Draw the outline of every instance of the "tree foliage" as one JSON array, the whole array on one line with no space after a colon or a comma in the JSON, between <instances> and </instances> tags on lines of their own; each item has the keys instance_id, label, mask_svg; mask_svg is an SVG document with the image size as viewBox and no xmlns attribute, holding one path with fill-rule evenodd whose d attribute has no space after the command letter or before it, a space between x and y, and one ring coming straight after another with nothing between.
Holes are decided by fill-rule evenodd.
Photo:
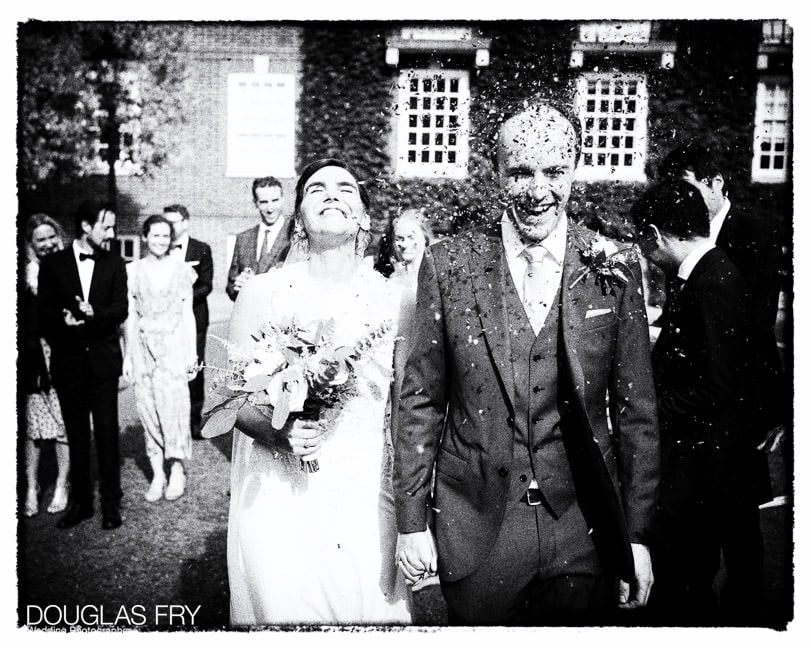
<instances>
[{"instance_id":1,"label":"tree foliage","mask_svg":"<svg viewBox=\"0 0 811 649\"><path fill-rule=\"evenodd\" d=\"M182 55L182 33L170 26L144 23L79 23L31 22L20 25L18 34L18 180L22 189L32 190L47 182L64 182L89 174L108 173L108 200L115 201L115 173L122 170L138 173L149 173L164 163L174 147L179 124L182 120L179 90L185 79L186 70Z\"/></svg>"}]
</instances>

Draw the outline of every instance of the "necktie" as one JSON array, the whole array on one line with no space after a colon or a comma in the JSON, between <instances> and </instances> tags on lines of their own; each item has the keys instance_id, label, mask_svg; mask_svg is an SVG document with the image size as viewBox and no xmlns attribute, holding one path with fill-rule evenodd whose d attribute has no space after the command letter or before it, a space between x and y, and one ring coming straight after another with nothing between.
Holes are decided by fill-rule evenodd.
<instances>
[{"instance_id":1,"label":"necktie","mask_svg":"<svg viewBox=\"0 0 811 649\"><path fill-rule=\"evenodd\" d=\"M269 229L266 228L264 231L264 237L261 249L257 261L261 261L269 251Z\"/></svg>"},{"instance_id":2,"label":"necktie","mask_svg":"<svg viewBox=\"0 0 811 649\"><path fill-rule=\"evenodd\" d=\"M95 254L94 253L88 254L79 252L79 259L80 261L91 260L95 261L97 258Z\"/></svg>"},{"instance_id":3,"label":"necktie","mask_svg":"<svg viewBox=\"0 0 811 649\"><path fill-rule=\"evenodd\" d=\"M544 303L545 297L545 288L547 280L544 274L544 259L548 253L542 245L526 246L522 254L528 262L525 272L523 290L523 302L528 317L536 334L540 331L547 313L547 309Z\"/></svg>"}]
</instances>

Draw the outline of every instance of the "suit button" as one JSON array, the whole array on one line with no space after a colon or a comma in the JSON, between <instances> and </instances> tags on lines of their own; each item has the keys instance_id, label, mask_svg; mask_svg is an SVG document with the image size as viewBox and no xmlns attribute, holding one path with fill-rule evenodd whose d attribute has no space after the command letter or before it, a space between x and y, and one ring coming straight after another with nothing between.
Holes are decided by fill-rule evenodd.
<instances>
[{"instance_id":1,"label":"suit button","mask_svg":"<svg viewBox=\"0 0 811 649\"><path fill-rule=\"evenodd\" d=\"M535 393L539 393L541 390L542 389L538 386L534 386L533 388L533 392Z\"/></svg>"},{"instance_id":2,"label":"suit button","mask_svg":"<svg viewBox=\"0 0 811 649\"><path fill-rule=\"evenodd\" d=\"M506 421L508 426L511 427L514 425L514 419L512 416L508 416Z\"/></svg>"},{"instance_id":3,"label":"suit button","mask_svg":"<svg viewBox=\"0 0 811 649\"><path fill-rule=\"evenodd\" d=\"M537 362L541 360L541 358L542 358L540 354L537 354L533 356L533 361Z\"/></svg>"},{"instance_id":4,"label":"suit button","mask_svg":"<svg viewBox=\"0 0 811 649\"><path fill-rule=\"evenodd\" d=\"M519 481L522 482L522 483L527 481L527 476L523 474L522 473L519 477Z\"/></svg>"},{"instance_id":5,"label":"suit button","mask_svg":"<svg viewBox=\"0 0 811 649\"><path fill-rule=\"evenodd\" d=\"M499 476L503 478L508 476L508 471L506 468L502 467L503 468L499 468L498 472Z\"/></svg>"}]
</instances>

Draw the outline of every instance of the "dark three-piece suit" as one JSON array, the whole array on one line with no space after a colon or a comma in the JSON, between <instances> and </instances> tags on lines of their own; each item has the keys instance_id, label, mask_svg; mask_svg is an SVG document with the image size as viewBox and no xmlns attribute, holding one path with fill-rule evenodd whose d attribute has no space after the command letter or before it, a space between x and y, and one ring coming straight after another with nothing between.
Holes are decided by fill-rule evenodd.
<instances>
[{"instance_id":1,"label":"dark three-piece suit","mask_svg":"<svg viewBox=\"0 0 811 649\"><path fill-rule=\"evenodd\" d=\"M659 470L658 432L647 323L638 263L625 269L629 283L613 282L604 290L593 272L575 284L586 265L583 251L595 236L590 230L569 223L561 287L541 332L535 335L511 278L498 227L472 231L434 245L426 254L420 270L413 352L406 364L395 446L394 485L399 533L422 532L433 512L442 588L452 621L474 624L593 622L598 617L568 618L571 610L606 611L617 599L615 576L632 583L635 570L629 542L647 544L655 505ZM541 505L530 506L526 494L533 473L539 484ZM437 477L431 502L433 466Z\"/></svg>"}]
</instances>

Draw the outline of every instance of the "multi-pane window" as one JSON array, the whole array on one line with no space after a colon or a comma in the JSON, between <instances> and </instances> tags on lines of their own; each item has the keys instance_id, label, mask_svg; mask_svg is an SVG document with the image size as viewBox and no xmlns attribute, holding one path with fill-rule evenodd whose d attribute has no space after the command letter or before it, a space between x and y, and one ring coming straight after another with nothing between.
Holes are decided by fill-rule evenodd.
<instances>
[{"instance_id":1,"label":"multi-pane window","mask_svg":"<svg viewBox=\"0 0 811 649\"><path fill-rule=\"evenodd\" d=\"M637 74L587 73L578 78L576 105L582 128L582 149L576 177L583 180L595 180L610 179L633 181L645 181L644 166L646 152L648 95L645 76Z\"/></svg>"},{"instance_id":2,"label":"multi-pane window","mask_svg":"<svg viewBox=\"0 0 811 649\"><path fill-rule=\"evenodd\" d=\"M786 20L765 20L762 24L762 42L765 44L787 44L792 43L793 37L793 32L791 27L787 25Z\"/></svg>"},{"instance_id":3,"label":"multi-pane window","mask_svg":"<svg viewBox=\"0 0 811 649\"><path fill-rule=\"evenodd\" d=\"M399 175L409 177L442 177L461 178L467 176L469 117L469 73L465 70L422 70L401 70L399 82L399 95L397 107L397 153L396 170Z\"/></svg>"},{"instance_id":4,"label":"multi-pane window","mask_svg":"<svg viewBox=\"0 0 811 649\"><path fill-rule=\"evenodd\" d=\"M788 86L777 81L760 81L757 86L755 120L754 149L752 172L752 181L757 182L785 182L788 177L788 151L790 135L790 95Z\"/></svg>"}]
</instances>

